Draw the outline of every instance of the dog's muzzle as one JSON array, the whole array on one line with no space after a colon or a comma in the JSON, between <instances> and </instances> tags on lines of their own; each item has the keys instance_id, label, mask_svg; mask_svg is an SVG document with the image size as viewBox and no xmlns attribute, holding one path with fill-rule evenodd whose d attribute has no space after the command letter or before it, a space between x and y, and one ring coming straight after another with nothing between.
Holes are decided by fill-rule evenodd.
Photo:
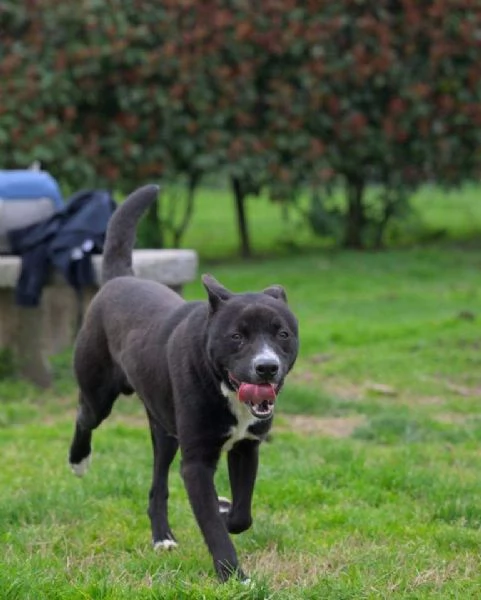
<instances>
[{"instance_id":1,"label":"dog's muzzle","mask_svg":"<svg viewBox=\"0 0 481 600\"><path fill-rule=\"evenodd\" d=\"M278 391L280 386L272 383L258 383L242 382L238 380L230 373L228 373L229 384L235 391L237 395L237 399L248 406L253 416L259 419L266 419L272 416Z\"/></svg>"}]
</instances>

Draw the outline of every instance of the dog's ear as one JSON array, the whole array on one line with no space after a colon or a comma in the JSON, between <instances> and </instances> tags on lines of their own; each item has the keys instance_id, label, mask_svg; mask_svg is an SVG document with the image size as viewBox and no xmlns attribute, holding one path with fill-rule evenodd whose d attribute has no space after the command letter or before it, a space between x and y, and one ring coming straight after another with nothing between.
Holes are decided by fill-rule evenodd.
<instances>
[{"instance_id":1,"label":"dog's ear","mask_svg":"<svg viewBox=\"0 0 481 600\"><path fill-rule=\"evenodd\" d=\"M234 295L230 291L220 284L214 277L209 274L204 274L202 277L202 282L207 292L208 296L209 303L212 311L215 312L221 304L225 302L230 299Z\"/></svg>"},{"instance_id":2,"label":"dog's ear","mask_svg":"<svg viewBox=\"0 0 481 600\"><path fill-rule=\"evenodd\" d=\"M287 296L285 291L283 287L279 285L273 285L263 290L263 293L268 295L274 298L282 301L287 304Z\"/></svg>"}]
</instances>

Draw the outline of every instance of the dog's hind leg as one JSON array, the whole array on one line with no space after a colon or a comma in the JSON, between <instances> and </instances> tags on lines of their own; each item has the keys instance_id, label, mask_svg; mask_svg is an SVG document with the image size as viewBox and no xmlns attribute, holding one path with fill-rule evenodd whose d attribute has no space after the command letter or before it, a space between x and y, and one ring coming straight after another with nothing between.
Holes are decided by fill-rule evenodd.
<instances>
[{"instance_id":1,"label":"dog's hind leg","mask_svg":"<svg viewBox=\"0 0 481 600\"><path fill-rule=\"evenodd\" d=\"M152 487L150 491L148 513L151 523L152 536L153 544L155 549L171 549L177 545L175 538L169 526L168 519L168 479L169 469L177 451L178 447L178 443L177 439L169 435L161 425L149 417L154 458Z\"/></svg>"},{"instance_id":2,"label":"dog's hind leg","mask_svg":"<svg viewBox=\"0 0 481 600\"><path fill-rule=\"evenodd\" d=\"M76 421L75 430L69 453L69 461L72 471L79 477L84 475L88 468L91 460L91 445L92 431L99 426L104 419L110 414L113 405L119 393L112 390L106 391L101 389L97 392L88 394L84 391L81 391L79 397L79 407Z\"/></svg>"}]
</instances>

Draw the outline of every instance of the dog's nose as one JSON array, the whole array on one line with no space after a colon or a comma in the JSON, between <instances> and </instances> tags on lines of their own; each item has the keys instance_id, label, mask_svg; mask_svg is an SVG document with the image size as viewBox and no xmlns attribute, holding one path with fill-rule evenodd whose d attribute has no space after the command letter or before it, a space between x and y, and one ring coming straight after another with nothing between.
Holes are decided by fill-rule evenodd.
<instances>
[{"instance_id":1,"label":"dog's nose","mask_svg":"<svg viewBox=\"0 0 481 600\"><path fill-rule=\"evenodd\" d=\"M275 376L278 372L279 366L278 362L271 359L258 359L254 365L256 374L263 378L271 378Z\"/></svg>"}]
</instances>

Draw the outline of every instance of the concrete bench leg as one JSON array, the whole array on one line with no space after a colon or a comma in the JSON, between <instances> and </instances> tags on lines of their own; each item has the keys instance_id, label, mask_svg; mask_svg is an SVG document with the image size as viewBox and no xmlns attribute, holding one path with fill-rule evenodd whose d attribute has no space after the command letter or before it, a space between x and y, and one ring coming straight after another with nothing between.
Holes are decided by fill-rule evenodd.
<instances>
[{"instance_id":1,"label":"concrete bench leg","mask_svg":"<svg viewBox=\"0 0 481 600\"><path fill-rule=\"evenodd\" d=\"M72 347L77 332L78 318L78 301L73 289L65 285L54 285L46 287L43 294L41 307L43 328L42 329L43 347L49 357ZM84 317L90 302L97 291L96 287L88 287L83 290L82 295L82 307Z\"/></svg>"},{"instance_id":2,"label":"concrete bench leg","mask_svg":"<svg viewBox=\"0 0 481 600\"><path fill-rule=\"evenodd\" d=\"M52 372L43 347L42 322L41 310L38 308L31 308L17 307L17 333L16 338L13 342L15 350L15 360L21 375L33 383L41 387L48 387L52 382Z\"/></svg>"},{"instance_id":3,"label":"concrete bench leg","mask_svg":"<svg viewBox=\"0 0 481 600\"><path fill-rule=\"evenodd\" d=\"M16 305L14 299L14 290L0 287L0 348L9 350L13 355L14 363L21 375L39 386L46 387L51 383L51 373L42 342L42 330L43 322L40 308L23 308Z\"/></svg>"}]
</instances>

